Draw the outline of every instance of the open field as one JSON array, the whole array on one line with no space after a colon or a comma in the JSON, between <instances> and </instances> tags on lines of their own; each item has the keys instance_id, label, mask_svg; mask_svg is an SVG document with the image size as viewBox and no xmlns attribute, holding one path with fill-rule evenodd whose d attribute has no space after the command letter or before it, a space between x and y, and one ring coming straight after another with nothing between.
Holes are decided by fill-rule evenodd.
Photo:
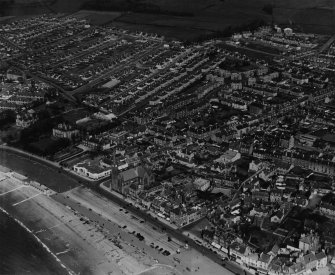
<instances>
[{"instance_id":1,"label":"open field","mask_svg":"<svg viewBox=\"0 0 335 275\"><path fill-rule=\"evenodd\" d=\"M48 187L58 192L63 192L79 185L77 180L62 173L55 168L40 163L33 160L28 157L19 155L18 154L4 151L1 151L0 164L13 170L17 171L17 172L27 176L33 180L44 183Z\"/></svg>"},{"instance_id":2,"label":"open field","mask_svg":"<svg viewBox=\"0 0 335 275\"><path fill-rule=\"evenodd\" d=\"M149 33L156 33L160 35L165 37L168 40L175 39L183 41L184 40L191 40L195 39L200 36L209 34L213 33L212 31L195 29L191 29L179 27L177 29L176 27L164 26L145 24L137 24L129 23L118 21L113 21L112 26L125 29L132 31L139 31Z\"/></svg>"},{"instance_id":3,"label":"open field","mask_svg":"<svg viewBox=\"0 0 335 275\"><path fill-rule=\"evenodd\" d=\"M82 10L78 12L71 15L79 19L84 19L88 20L91 24L96 25L100 25L105 24L109 22L114 20L120 16L121 16L121 12L97 11Z\"/></svg>"},{"instance_id":4,"label":"open field","mask_svg":"<svg viewBox=\"0 0 335 275\"><path fill-rule=\"evenodd\" d=\"M324 32L331 33L335 31L335 2L331 0L275 0L271 1L267 0L227 0L223 1L219 0L201 1L203 0L146 0L129 2L125 0L110 0L105 2L106 9L102 8L101 2L97 2L96 7L102 10L101 12L91 12L85 11L81 12L76 16L87 16L93 24L101 24L112 21L117 20L123 23L123 26L129 29L139 29L143 28L142 31L158 33L167 37L176 38L182 38L182 32L186 35L188 30L193 35L203 35L204 30L208 32L222 30L229 26L238 26L256 19L263 19L271 23L272 16L263 11L264 6L269 4L273 5L273 18L275 23L284 24L296 24L306 31L322 33ZM84 4L90 2L93 9L96 2L87 0L55 0L52 4L48 5L41 1L35 5L22 8L18 5L2 12L6 15L19 15L34 14L52 12L76 12L82 8ZM120 12L106 12L106 10L112 11L125 9L138 10L141 12L149 12L157 14L126 13L120 16ZM190 16L176 16L173 14L186 14ZM174 35L172 30L178 32Z\"/></svg>"}]
</instances>

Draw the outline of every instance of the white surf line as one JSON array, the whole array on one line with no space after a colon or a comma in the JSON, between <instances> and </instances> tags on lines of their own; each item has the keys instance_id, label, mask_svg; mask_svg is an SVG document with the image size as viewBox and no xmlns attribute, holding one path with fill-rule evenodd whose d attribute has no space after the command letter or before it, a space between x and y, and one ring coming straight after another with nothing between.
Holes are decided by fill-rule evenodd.
<instances>
[{"instance_id":1,"label":"white surf line","mask_svg":"<svg viewBox=\"0 0 335 275\"><path fill-rule=\"evenodd\" d=\"M41 229L41 230L34 232L34 234L39 234L37 233L45 232L47 230L45 229Z\"/></svg>"},{"instance_id":2,"label":"white surf line","mask_svg":"<svg viewBox=\"0 0 335 275\"><path fill-rule=\"evenodd\" d=\"M64 254L70 251L70 249L69 249L56 253L57 256L63 254Z\"/></svg>"},{"instance_id":3,"label":"white surf line","mask_svg":"<svg viewBox=\"0 0 335 275\"><path fill-rule=\"evenodd\" d=\"M52 255L57 262L61 265L61 267L65 269L69 275L76 275L76 273L69 268L65 266L57 256L50 250L48 246L43 243L32 231L19 220L10 215L7 211L0 207L0 210L8 216L12 218L21 226L28 232L36 239L38 243L40 243L45 250Z\"/></svg>"},{"instance_id":4,"label":"white surf line","mask_svg":"<svg viewBox=\"0 0 335 275\"><path fill-rule=\"evenodd\" d=\"M13 189L6 192L0 194L0 196L5 195L12 192L22 188L27 186L20 186L18 187L17 187Z\"/></svg>"},{"instance_id":5,"label":"white surf line","mask_svg":"<svg viewBox=\"0 0 335 275\"><path fill-rule=\"evenodd\" d=\"M12 206L16 206L24 202L34 198L42 194L40 193L36 194L35 195L25 199L12 205Z\"/></svg>"}]
</instances>

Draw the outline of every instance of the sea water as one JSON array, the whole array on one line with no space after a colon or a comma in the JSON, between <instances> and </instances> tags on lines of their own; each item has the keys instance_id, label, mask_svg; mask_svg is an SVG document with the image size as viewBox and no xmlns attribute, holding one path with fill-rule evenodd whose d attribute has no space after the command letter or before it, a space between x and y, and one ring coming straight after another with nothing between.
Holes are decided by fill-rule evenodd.
<instances>
[{"instance_id":1,"label":"sea water","mask_svg":"<svg viewBox=\"0 0 335 275\"><path fill-rule=\"evenodd\" d=\"M25 274L34 274L38 275L58 274L62 275L67 273L60 265L33 236L22 227L13 219L4 212L0 211L0 275Z\"/></svg>"}]
</instances>

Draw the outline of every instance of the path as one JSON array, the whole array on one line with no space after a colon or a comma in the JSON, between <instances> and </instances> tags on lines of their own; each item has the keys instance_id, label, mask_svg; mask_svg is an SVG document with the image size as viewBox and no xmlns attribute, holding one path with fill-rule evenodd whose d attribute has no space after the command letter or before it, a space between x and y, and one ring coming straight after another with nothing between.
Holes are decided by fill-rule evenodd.
<instances>
[{"instance_id":1,"label":"path","mask_svg":"<svg viewBox=\"0 0 335 275\"><path fill-rule=\"evenodd\" d=\"M331 46L331 44L335 42L335 33L318 51L320 53L322 53L323 52Z\"/></svg>"}]
</instances>

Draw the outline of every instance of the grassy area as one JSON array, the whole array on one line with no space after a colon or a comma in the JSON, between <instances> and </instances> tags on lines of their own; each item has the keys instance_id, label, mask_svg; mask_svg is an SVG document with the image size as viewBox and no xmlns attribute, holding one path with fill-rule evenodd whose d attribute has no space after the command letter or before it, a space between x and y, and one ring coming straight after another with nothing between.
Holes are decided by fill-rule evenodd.
<instances>
[{"instance_id":1,"label":"grassy area","mask_svg":"<svg viewBox=\"0 0 335 275\"><path fill-rule=\"evenodd\" d=\"M183 41L188 40L193 40L200 36L211 34L213 33L212 31L195 29L191 29L179 27L178 28L169 26L150 25L130 23L118 21L113 21L112 26L126 29L130 31L140 31L148 33L155 33L165 37L167 40L171 40L175 39Z\"/></svg>"},{"instance_id":2,"label":"grassy area","mask_svg":"<svg viewBox=\"0 0 335 275\"><path fill-rule=\"evenodd\" d=\"M65 167L71 168L74 165L88 159L90 156L89 152L69 160L62 163Z\"/></svg>"},{"instance_id":3,"label":"grassy area","mask_svg":"<svg viewBox=\"0 0 335 275\"><path fill-rule=\"evenodd\" d=\"M55 168L45 165L40 164L26 157L21 156L15 153L4 151L1 152L0 164L19 173L28 177L33 180L37 181L58 192L62 192L67 191L72 188L79 186L79 181L69 176Z\"/></svg>"},{"instance_id":4,"label":"grassy area","mask_svg":"<svg viewBox=\"0 0 335 275\"><path fill-rule=\"evenodd\" d=\"M331 0L247 0L209 0L205 1L201 0L135 0L131 1L127 0L107 0L103 1L99 0L55 0L52 4L48 5L39 0L37 5L23 7L17 6L13 8L2 9L2 15L18 15L35 14L51 12L76 12L81 9L87 7L104 12L99 14L91 13L87 15L93 24L103 24L118 18L122 23L127 23L126 27L130 29L131 25L138 28L143 27L145 32L155 32L168 37L181 39L182 35L178 29L184 30L185 35L188 36L187 29L194 35L196 34L191 30L214 31L222 30L229 26L235 27L256 19L261 19L271 22L272 18L271 12L266 12L263 10L265 6L273 5L273 16L275 23L282 24L296 24L306 31L321 33L326 32L330 33L334 32L335 26L335 2ZM135 11L140 13L125 14L119 18L118 11L125 11L128 10ZM165 28L173 28L177 33L173 36L173 31ZM106 11L114 11L108 15ZM151 14L141 15L146 12Z\"/></svg>"},{"instance_id":5,"label":"grassy area","mask_svg":"<svg viewBox=\"0 0 335 275\"><path fill-rule=\"evenodd\" d=\"M256 228L252 228L250 231L249 242L254 245L258 247L261 251L266 251L270 250L277 241L277 237L270 233L259 230L261 229Z\"/></svg>"},{"instance_id":6,"label":"grassy area","mask_svg":"<svg viewBox=\"0 0 335 275\"><path fill-rule=\"evenodd\" d=\"M121 16L121 12L114 12L106 11L108 12L100 11L94 11L82 10L72 15L80 19L84 19L88 20L91 24L96 25L102 25L114 20L120 16Z\"/></svg>"},{"instance_id":7,"label":"grassy area","mask_svg":"<svg viewBox=\"0 0 335 275\"><path fill-rule=\"evenodd\" d=\"M280 226L280 228L286 230L290 232L290 231L294 230L298 231L302 229L303 222L300 220L295 219L291 218L287 218Z\"/></svg>"},{"instance_id":8,"label":"grassy area","mask_svg":"<svg viewBox=\"0 0 335 275\"><path fill-rule=\"evenodd\" d=\"M62 119L67 122L74 124L79 120L84 118L87 117L93 113L85 109L81 108L80 109L76 109L63 114L62 115Z\"/></svg>"},{"instance_id":9,"label":"grassy area","mask_svg":"<svg viewBox=\"0 0 335 275\"><path fill-rule=\"evenodd\" d=\"M65 148L69 145L70 141L66 139L57 139L51 138L47 137L49 138L43 138L35 142L29 144L27 149L28 149L33 152L43 156L52 155L61 150Z\"/></svg>"},{"instance_id":10,"label":"grassy area","mask_svg":"<svg viewBox=\"0 0 335 275\"><path fill-rule=\"evenodd\" d=\"M272 47L263 45L256 43L249 43L246 47L254 50L261 51L268 54L274 55L278 55L282 53L279 49Z\"/></svg>"},{"instance_id":11,"label":"grassy area","mask_svg":"<svg viewBox=\"0 0 335 275\"><path fill-rule=\"evenodd\" d=\"M204 229L209 229L213 227L213 224L209 222L209 221L206 217L205 219L201 219L201 220L195 223L191 224L191 225L184 228L185 231L188 231L200 238L201 238L201 231Z\"/></svg>"}]
</instances>

